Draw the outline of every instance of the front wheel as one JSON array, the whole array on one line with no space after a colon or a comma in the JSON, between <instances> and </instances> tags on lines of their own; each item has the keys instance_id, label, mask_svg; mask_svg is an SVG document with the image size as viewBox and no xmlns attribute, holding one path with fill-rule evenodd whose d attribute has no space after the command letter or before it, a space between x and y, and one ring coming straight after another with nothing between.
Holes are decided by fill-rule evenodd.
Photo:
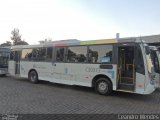
<instances>
[{"instance_id":1,"label":"front wheel","mask_svg":"<svg viewBox=\"0 0 160 120\"><path fill-rule=\"evenodd\" d=\"M33 83L38 83L38 75L36 71L31 71L29 74L29 80Z\"/></svg>"},{"instance_id":2,"label":"front wheel","mask_svg":"<svg viewBox=\"0 0 160 120\"><path fill-rule=\"evenodd\" d=\"M95 91L102 95L109 95L112 91L112 85L110 81L108 79L104 78L99 78L96 82L95 87Z\"/></svg>"}]
</instances>

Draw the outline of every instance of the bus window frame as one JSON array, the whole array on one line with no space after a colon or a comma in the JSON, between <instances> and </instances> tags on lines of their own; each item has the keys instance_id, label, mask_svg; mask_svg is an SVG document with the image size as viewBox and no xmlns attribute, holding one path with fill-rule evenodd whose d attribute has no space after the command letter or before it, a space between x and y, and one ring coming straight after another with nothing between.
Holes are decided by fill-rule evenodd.
<instances>
[{"instance_id":1,"label":"bus window frame","mask_svg":"<svg viewBox=\"0 0 160 120\"><path fill-rule=\"evenodd\" d=\"M66 60L65 63L69 63L78 64L87 64L88 62L88 45L74 45L76 46L71 45L73 46L68 46L66 47L65 60ZM87 48L86 61L87 62L69 62L67 61L68 55L68 48L71 47L82 47L80 46L85 46Z\"/></svg>"}]
</instances>

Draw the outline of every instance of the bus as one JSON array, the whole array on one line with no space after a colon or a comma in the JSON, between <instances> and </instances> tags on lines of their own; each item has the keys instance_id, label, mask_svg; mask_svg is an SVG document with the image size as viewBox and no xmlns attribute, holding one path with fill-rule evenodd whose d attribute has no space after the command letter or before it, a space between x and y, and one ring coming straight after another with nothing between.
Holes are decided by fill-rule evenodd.
<instances>
[{"instance_id":1,"label":"bus","mask_svg":"<svg viewBox=\"0 0 160 120\"><path fill-rule=\"evenodd\" d=\"M36 83L40 80L44 80L56 83L71 85L85 86L94 88L96 92L102 95L109 95L113 91L120 91L132 93L143 94L151 94L155 89L154 82L153 69L153 65L151 60L149 46L143 41L139 38L127 38L125 39L107 39L87 41L71 40L63 40L36 45L27 45L13 46L11 49L11 53L9 63L9 71L10 75L19 77L28 78L31 82Z\"/></svg>"},{"instance_id":2,"label":"bus","mask_svg":"<svg viewBox=\"0 0 160 120\"><path fill-rule=\"evenodd\" d=\"M10 48L8 47L0 47L0 75L6 75L8 72L8 63L10 52Z\"/></svg>"},{"instance_id":3,"label":"bus","mask_svg":"<svg viewBox=\"0 0 160 120\"><path fill-rule=\"evenodd\" d=\"M155 87L158 88L160 87L160 57L159 52L156 46L149 46L151 53L151 59L154 67L155 77Z\"/></svg>"}]
</instances>

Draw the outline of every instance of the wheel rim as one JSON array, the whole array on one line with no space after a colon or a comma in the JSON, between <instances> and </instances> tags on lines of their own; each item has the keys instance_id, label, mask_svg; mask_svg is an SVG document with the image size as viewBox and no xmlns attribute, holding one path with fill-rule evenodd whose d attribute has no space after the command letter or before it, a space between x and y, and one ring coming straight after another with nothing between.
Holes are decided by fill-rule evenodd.
<instances>
[{"instance_id":1,"label":"wheel rim","mask_svg":"<svg viewBox=\"0 0 160 120\"><path fill-rule=\"evenodd\" d=\"M36 75L35 74L31 74L31 81L35 81L36 79Z\"/></svg>"},{"instance_id":2,"label":"wheel rim","mask_svg":"<svg viewBox=\"0 0 160 120\"><path fill-rule=\"evenodd\" d=\"M106 82L103 81L98 84L98 88L99 92L103 93L107 91L108 91L108 86Z\"/></svg>"}]
</instances>

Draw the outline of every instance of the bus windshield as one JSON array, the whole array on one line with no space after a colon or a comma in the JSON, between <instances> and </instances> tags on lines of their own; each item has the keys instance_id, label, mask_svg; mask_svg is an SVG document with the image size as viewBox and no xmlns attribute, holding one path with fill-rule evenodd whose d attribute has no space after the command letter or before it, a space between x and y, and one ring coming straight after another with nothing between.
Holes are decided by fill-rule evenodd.
<instances>
[{"instance_id":1,"label":"bus windshield","mask_svg":"<svg viewBox=\"0 0 160 120\"><path fill-rule=\"evenodd\" d=\"M159 62L158 53L156 52L159 52L155 50L151 50L151 59L154 66L154 71L159 73Z\"/></svg>"},{"instance_id":2,"label":"bus windshield","mask_svg":"<svg viewBox=\"0 0 160 120\"><path fill-rule=\"evenodd\" d=\"M8 67L9 53L7 52L0 52L0 66L3 67Z\"/></svg>"},{"instance_id":3,"label":"bus windshield","mask_svg":"<svg viewBox=\"0 0 160 120\"><path fill-rule=\"evenodd\" d=\"M152 73L153 64L152 63L150 54L150 50L148 44L144 44L146 55L146 57L148 69L149 72Z\"/></svg>"}]
</instances>

